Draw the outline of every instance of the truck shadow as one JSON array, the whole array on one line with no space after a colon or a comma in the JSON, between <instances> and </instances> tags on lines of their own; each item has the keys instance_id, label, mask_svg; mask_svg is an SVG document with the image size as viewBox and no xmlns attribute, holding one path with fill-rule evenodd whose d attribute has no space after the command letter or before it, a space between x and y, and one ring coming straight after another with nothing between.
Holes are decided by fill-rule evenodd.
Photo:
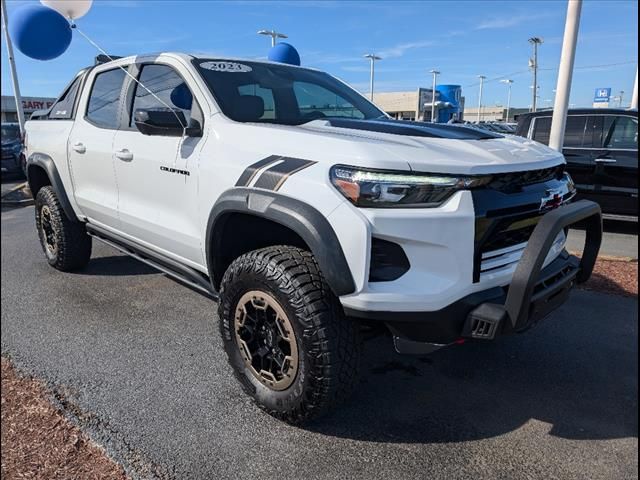
<instances>
[{"instance_id":1,"label":"truck shadow","mask_svg":"<svg viewBox=\"0 0 640 480\"><path fill-rule=\"evenodd\" d=\"M441 443L467 441L493 437L518 429L532 420L548 424L531 428L542 428L554 436L576 440L638 437L637 301L585 292L573 292L581 298L566 305L581 305L572 312L566 306L533 330L490 343L469 343L448 348L422 358L399 356L392 351L390 338L382 336L365 343L361 384L353 398L345 405L308 427L312 431L332 436L375 442L410 443ZM624 316L610 304L615 302L625 302Z\"/></svg>"},{"instance_id":2,"label":"truck shadow","mask_svg":"<svg viewBox=\"0 0 640 480\"><path fill-rule=\"evenodd\" d=\"M127 276L140 275L159 274L160 272L152 267L136 259L126 256L117 254L110 256L93 257L86 267L73 273L82 275L101 276Z\"/></svg>"}]
</instances>

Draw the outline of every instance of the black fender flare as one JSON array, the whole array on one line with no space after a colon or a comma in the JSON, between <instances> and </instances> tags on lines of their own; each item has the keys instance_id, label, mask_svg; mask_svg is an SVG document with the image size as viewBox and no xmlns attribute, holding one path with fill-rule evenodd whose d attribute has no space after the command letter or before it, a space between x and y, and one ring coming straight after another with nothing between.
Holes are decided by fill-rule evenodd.
<instances>
[{"instance_id":1,"label":"black fender flare","mask_svg":"<svg viewBox=\"0 0 640 480\"><path fill-rule=\"evenodd\" d=\"M27 158L27 181L35 199L37 192L30 174L30 166L36 166L42 168L48 176L51 185L65 213L70 220L75 222L79 221L71 205L56 166L52 158L48 155L42 153L34 152Z\"/></svg>"},{"instance_id":2,"label":"black fender flare","mask_svg":"<svg viewBox=\"0 0 640 480\"><path fill-rule=\"evenodd\" d=\"M292 230L304 240L315 257L326 280L335 295L340 296L355 292L355 283L340 243L333 229L326 218L316 209L303 201L271 191L259 191L249 188L233 188L224 192L215 203L209 215L206 233L206 247L207 265L214 287L218 284L224 272L216 274L214 247L214 237L224 215L234 212L254 215L277 223Z\"/></svg>"}]
</instances>

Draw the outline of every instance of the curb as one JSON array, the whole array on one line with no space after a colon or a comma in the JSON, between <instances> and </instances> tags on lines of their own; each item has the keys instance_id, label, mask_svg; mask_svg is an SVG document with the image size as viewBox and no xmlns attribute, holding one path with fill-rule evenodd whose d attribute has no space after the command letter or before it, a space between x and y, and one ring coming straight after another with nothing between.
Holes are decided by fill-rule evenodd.
<instances>
[{"instance_id":1,"label":"curb","mask_svg":"<svg viewBox=\"0 0 640 480\"><path fill-rule=\"evenodd\" d=\"M638 262L638 258L607 255L598 255L597 260L611 261L618 262L633 263ZM569 251L570 254L579 257L582 255L582 252L573 251Z\"/></svg>"},{"instance_id":2,"label":"curb","mask_svg":"<svg viewBox=\"0 0 640 480\"><path fill-rule=\"evenodd\" d=\"M30 199L21 200L7 201L9 200L5 201L4 200L1 202L2 206L29 206L34 204L34 200L30 198Z\"/></svg>"},{"instance_id":3,"label":"curb","mask_svg":"<svg viewBox=\"0 0 640 480\"><path fill-rule=\"evenodd\" d=\"M27 182L22 182L24 183L19 184L4 192L0 195L0 198L3 198L8 195L27 186Z\"/></svg>"}]
</instances>

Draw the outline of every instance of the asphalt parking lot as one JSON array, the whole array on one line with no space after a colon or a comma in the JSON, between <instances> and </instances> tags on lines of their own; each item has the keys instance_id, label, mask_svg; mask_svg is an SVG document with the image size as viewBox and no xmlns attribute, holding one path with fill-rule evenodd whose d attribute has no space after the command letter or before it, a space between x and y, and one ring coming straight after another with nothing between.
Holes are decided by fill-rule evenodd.
<instances>
[{"instance_id":1,"label":"asphalt parking lot","mask_svg":"<svg viewBox=\"0 0 640 480\"><path fill-rule=\"evenodd\" d=\"M2 353L11 357L19 369L45 379L55 391L60 406L136 478L505 478L617 479L638 478L638 415L638 343L637 300L583 291L574 292L570 301L535 330L488 344L467 344L446 349L422 359L395 355L386 336L366 341L361 383L355 396L341 409L304 429L287 426L258 411L242 394L231 375L217 333L215 303L143 265L95 242L93 261L83 273L61 274L46 265L33 226L33 206L2 212Z\"/></svg>"}]
</instances>

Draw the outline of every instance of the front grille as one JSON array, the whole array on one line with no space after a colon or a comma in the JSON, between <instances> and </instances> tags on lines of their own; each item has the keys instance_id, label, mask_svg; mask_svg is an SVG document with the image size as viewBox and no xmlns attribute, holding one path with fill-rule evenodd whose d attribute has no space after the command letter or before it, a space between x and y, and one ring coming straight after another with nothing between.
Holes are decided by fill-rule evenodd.
<instances>
[{"instance_id":1,"label":"front grille","mask_svg":"<svg viewBox=\"0 0 640 480\"><path fill-rule=\"evenodd\" d=\"M521 228L496 232L481 248L481 254L492 251L499 250L527 242L532 234L537 223Z\"/></svg>"},{"instance_id":2,"label":"front grille","mask_svg":"<svg viewBox=\"0 0 640 480\"><path fill-rule=\"evenodd\" d=\"M519 261L522 256L527 245L527 241L530 236L525 241L514 244L510 246L492 250L486 250L482 255L479 269L480 279L485 275L496 273L504 269L514 267ZM559 233L550 249L551 254L557 253L561 251L566 241L566 236L563 230Z\"/></svg>"},{"instance_id":3,"label":"front grille","mask_svg":"<svg viewBox=\"0 0 640 480\"><path fill-rule=\"evenodd\" d=\"M568 182L564 178L565 164L553 167L531 171L507 173L494 175L490 184L485 188L472 191L476 213L475 226L473 281L478 283L483 275L500 271L518 261L537 225L542 217L541 207L542 199L549 195L550 189L556 189ZM573 193L569 191L562 200L567 202Z\"/></svg>"},{"instance_id":4,"label":"front grille","mask_svg":"<svg viewBox=\"0 0 640 480\"><path fill-rule=\"evenodd\" d=\"M560 165L543 169L521 172L515 172L493 175L488 187L492 189L507 193L511 193L519 191L523 187L539 183L543 183L555 179L561 179L565 170L565 165Z\"/></svg>"}]
</instances>

